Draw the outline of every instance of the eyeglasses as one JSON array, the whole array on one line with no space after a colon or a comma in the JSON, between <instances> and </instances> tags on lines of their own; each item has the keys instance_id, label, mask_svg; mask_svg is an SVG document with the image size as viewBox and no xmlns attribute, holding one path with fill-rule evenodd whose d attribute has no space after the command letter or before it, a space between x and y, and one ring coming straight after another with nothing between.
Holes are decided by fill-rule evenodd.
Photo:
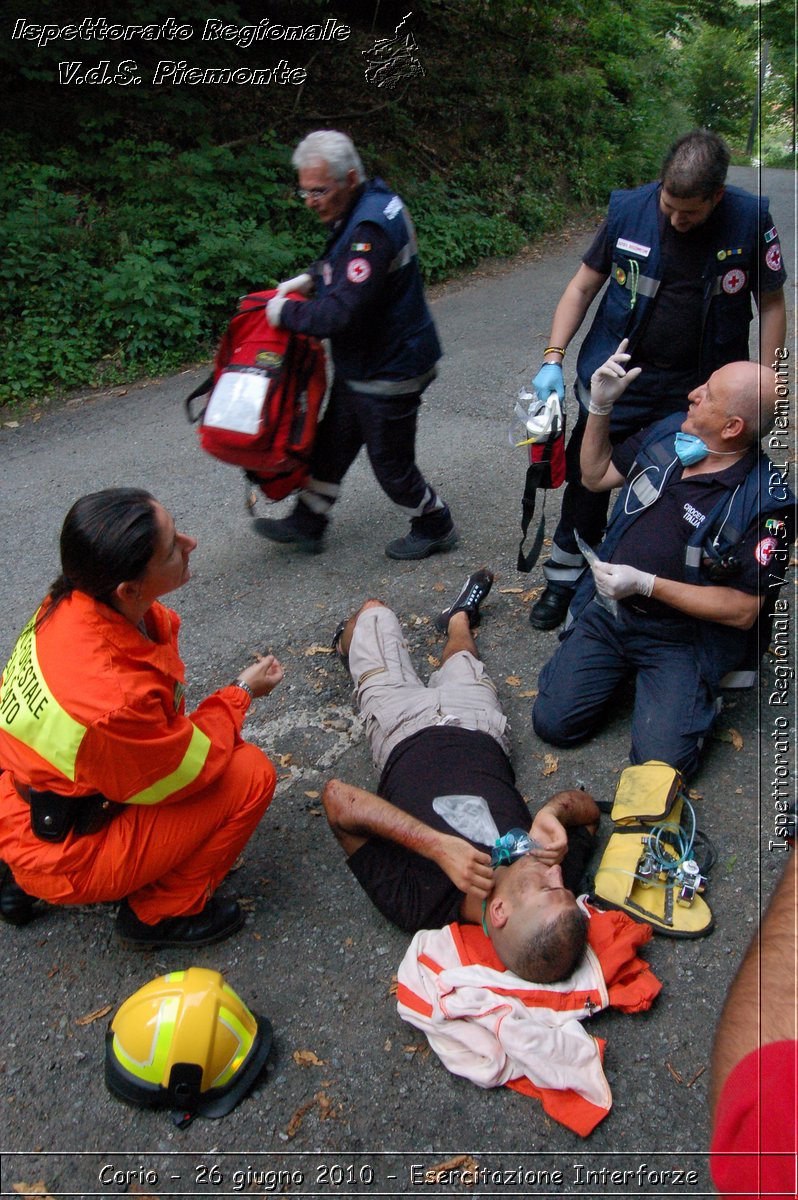
<instances>
[{"instance_id":1,"label":"eyeglasses","mask_svg":"<svg viewBox=\"0 0 798 1200\"><path fill-rule=\"evenodd\" d=\"M308 199L317 200L322 199L332 191L336 185L333 184L323 188L297 189L297 197L303 201Z\"/></svg>"}]
</instances>

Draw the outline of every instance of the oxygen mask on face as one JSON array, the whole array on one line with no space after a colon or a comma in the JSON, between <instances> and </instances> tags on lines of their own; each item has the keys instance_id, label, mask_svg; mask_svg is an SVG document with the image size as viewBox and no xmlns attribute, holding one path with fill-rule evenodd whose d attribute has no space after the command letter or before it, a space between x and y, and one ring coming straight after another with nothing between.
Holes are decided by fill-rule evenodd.
<instances>
[{"instance_id":1,"label":"oxygen mask on face","mask_svg":"<svg viewBox=\"0 0 798 1200\"><path fill-rule=\"evenodd\" d=\"M540 844L525 831L519 828L515 828L498 838L491 850L491 865L494 869L499 866L507 866L536 849L541 849Z\"/></svg>"}]
</instances>

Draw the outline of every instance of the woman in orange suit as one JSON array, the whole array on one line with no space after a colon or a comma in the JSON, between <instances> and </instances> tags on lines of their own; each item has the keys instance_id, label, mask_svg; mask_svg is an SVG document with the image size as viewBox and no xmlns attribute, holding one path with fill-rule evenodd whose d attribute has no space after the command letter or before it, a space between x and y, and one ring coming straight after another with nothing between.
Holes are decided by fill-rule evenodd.
<instances>
[{"instance_id":1,"label":"woman in orange suit","mask_svg":"<svg viewBox=\"0 0 798 1200\"><path fill-rule=\"evenodd\" d=\"M157 600L187 582L194 539L177 531L172 516L146 492L128 488L102 491L77 500L65 519L60 542L62 571L39 610L21 633L0 682L0 917L23 925L36 913L35 898L59 905L121 900L116 929L122 942L139 947L203 945L220 940L241 927L244 918L237 902L212 895L238 856L272 799L276 779L273 765L260 750L242 740L241 727L252 700L270 693L283 677L282 667L273 656L263 657L201 703L191 715L185 714L185 669L177 649L178 615Z\"/></svg>"}]
</instances>

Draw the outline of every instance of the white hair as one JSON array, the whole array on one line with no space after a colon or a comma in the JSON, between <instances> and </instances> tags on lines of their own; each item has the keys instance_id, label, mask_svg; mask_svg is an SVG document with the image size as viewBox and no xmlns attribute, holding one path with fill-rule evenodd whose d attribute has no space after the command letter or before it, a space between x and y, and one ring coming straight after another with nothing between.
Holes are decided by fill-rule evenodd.
<instances>
[{"instance_id":1,"label":"white hair","mask_svg":"<svg viewBox=\"0 0 798 1200\"><path fill-rule=\"evenodd\" d=\"M292 163L297 170L311 167L320 162L326 163L333 178L340 182L345 180L350 170L355 170L357 177L357 183L362 183L366 177L362 163L351 139L345 134L332 130L319 130L309 134L297 146L292 157Z\"/></svg>"}]
</instances>

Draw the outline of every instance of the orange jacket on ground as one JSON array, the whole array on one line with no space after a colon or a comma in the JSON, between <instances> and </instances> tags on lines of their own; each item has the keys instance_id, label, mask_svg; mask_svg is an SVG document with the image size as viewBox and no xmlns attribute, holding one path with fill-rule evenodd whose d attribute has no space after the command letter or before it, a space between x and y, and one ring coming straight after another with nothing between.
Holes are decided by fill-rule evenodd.
<instances>
[{"instance_id":1,"label":"orange jacket on ground","mask_svg":"<svg viewBox=\"0 0 798 1200\"><path fill-rule=\"evenodd\" d=\"M662 987L645 962L636 955L637 948L651 938L651 929L620 912L600 912L579 901L589 919L587 951L569 979L546 985L527 982L505 968L480 926L453 923L441 930L418 932L399 967L397 999L400 1017L422 1030L447 1068L483 1087L504 1085L539 1099L548 1115L585 1137L611 1109L611 1092L602 1068L604 1041L589 1035L580 1022L609 1005L633 1012L649 1008Z\"/></svg>"}]
</instances>

